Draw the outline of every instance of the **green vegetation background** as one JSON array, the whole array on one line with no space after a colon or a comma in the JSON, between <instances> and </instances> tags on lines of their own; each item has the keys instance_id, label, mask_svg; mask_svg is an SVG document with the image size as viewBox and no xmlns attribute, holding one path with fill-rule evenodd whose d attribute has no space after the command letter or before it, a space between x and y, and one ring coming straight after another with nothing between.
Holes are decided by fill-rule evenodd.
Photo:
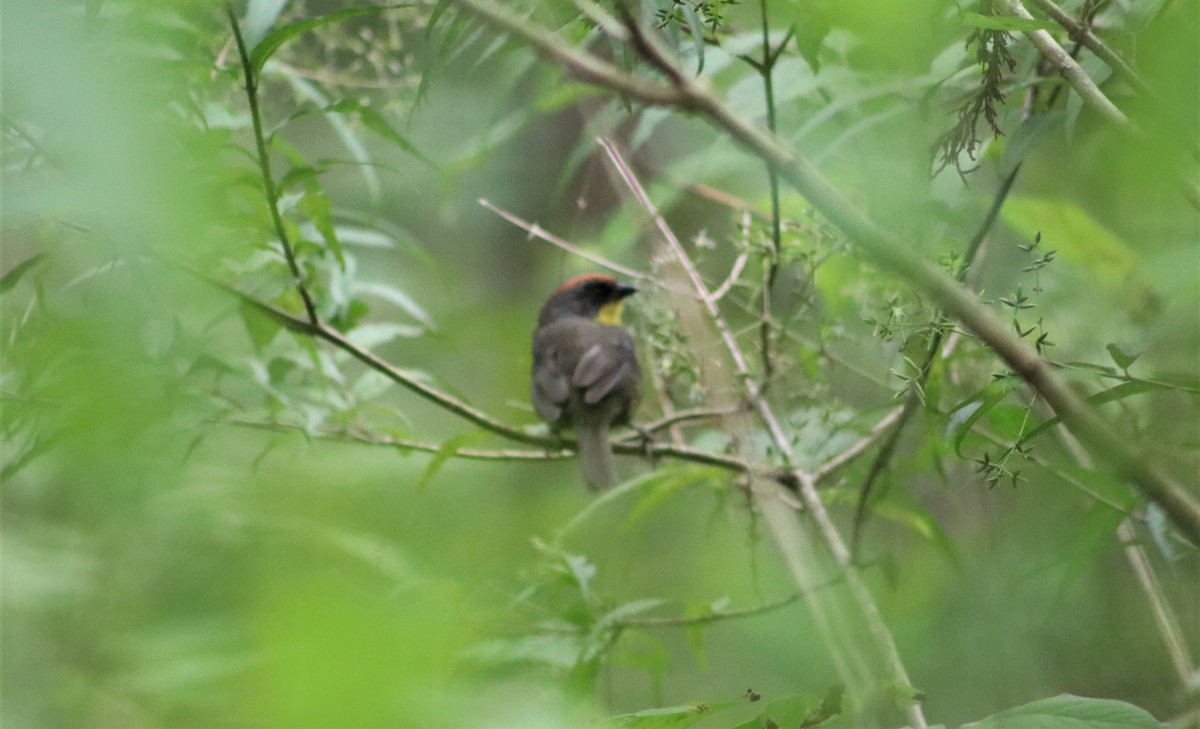
<instances>
[{"instance_id":1,"label":"green vegetation background","mask_svg":"<svg viewBox=\"0 0 1200 729\"><path fill-rule=\"evenodd\" d=\"M276 251L255 165L239 71L222 10L206 3L9 1L3 9L3 272L39 257L0 294L3 359L3 726L582 727L596 717L694 701L746 703L702 726L731 726L750 715L747 689L765 698L824 693L839 681L804 603L700 628L631 628L590 643L586 628L622 604L639 616L751 607L790 595L791 583L731 476L692 466L622 459L627 475L656 474L558 540L560 529L591 503L572 462L476 462L316 437L339 428L472 448L511 447L319 347L247 314L237 299L164 261L182 261L234 287L300 312ZM696 249L713 284L737 255L738 214L681 192L682 181L707 182L769 211L765 171L722 137L686 115L636 109L564 82L559 71L452 10L428 33L429 6L351 18L291 41L263 71L262 95L278 176L321 160L337 160L284 194L321 305L379 354L511 424L536 425L526 396L530 329L539 303L561 279L593 268L512 226L476 203L482 197L580 245L638 269L649 270L654 236L592 142L597 134L632 140L652 193L682 237L715 242ZM1192 709L1114 530L1122 516L1064 481L1063 472L1124 499L1129 494L1102 473L1073 466L1057 444L1042 447L1058 471L1024 465L1020 483L986 486L973 460L998 447L969 434L958 457L944 408L980 389L1000 366L974 347L940 405L905 437L864 540L865 572L932 721L951 726L1060 692L1125 700L1164 718ZM1166 108L1146 115L1153 140L1134 144L1066 100L1037 139L990 243L981 287L990 301L1032 282L1019 249L1037 234L1059 257L1042 275L1036 304L1060 359L1119 369L1105 345L1141 355L1130 371L1194 381L1200 369L1200 258L1195 214L1175 189L1173 125L1196 131L1196 3L1175 2L1162 17L1121 35ZM1006 161L998 139L965 185L951 170L929 180L931 142L954 121L939 79L970 64L954 9L927 1L846 4L815 73L797 51L778 73L779 126L868 211L934 260L961 245L989 203ZM800 342L783 342L789 419L807 455L835 453L895 404L906 348L865 321L899 311L912 328L930 316L912 293L838 245L795 234L784 275L804 279L807 251L830 252L807 304L792 303ZM1171 387L1107 405L1106 414L1166 449L1196 452L1196 394ZM1194 654L1200 637L1198 556L1151 519L1139 530ZM752 118L764 110L758 77L719 49L709 50L706 73ZM1030 422L1028 395L1018 393L988 416L1001 441ZM848 524L866 460L827 493L840 524ZM664 299L652 293L629 304L630 320L648 346ZM582 41L568 4L539 7L534 16ZM344 8L312 1L289 6L279 24ZM346 98L375 111L295 117ZM319 227L335 223L347 266L338 266ZM730 6L732 27L755 28L756 6ZM1021 89L1010 90L1008 145L1016 144ZM805 202L785 194L784 215L810 222ZM234 420L287 423L285 433L239 426ZM380 88L336 84L332 76L379 81ZM705 432L697 443L722 447L720 432ZM770 6L779 19L803 4Z\"/></svg>"}]
</instances>

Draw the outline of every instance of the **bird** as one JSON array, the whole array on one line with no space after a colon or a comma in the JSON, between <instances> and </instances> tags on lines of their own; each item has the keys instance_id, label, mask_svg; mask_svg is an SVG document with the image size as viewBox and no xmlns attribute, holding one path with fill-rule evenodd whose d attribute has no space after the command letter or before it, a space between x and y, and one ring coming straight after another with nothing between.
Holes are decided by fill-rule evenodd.
<instances>
[{"instance_id":1,"label":"bird","mask_svg":"<svg viewBox=\"0 0 1200 729\"><path fill-rule=\"evenodd\" d=\"M531 398L534 408L555 433L566 427L574 431L584 480L594 490L606 488L615 483L615 471L609 434L613 426L627 424L639 403L641 395L641 371L632 337L621 321L624 300L637 291L636 287L605 274L592 273L571 278L556 289L540 308L532 344Z\"/></svg>"}]
</instances>

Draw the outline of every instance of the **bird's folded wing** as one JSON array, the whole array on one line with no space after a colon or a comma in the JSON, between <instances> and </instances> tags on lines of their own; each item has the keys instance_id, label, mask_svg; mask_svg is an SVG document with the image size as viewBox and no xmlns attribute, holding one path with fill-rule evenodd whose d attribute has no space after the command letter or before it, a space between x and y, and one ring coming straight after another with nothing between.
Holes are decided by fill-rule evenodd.
<instances>
[{"instance_id":1,"label":"bird's folded wing","mask_svg":"<svg viewBox=\"0 0 1200 729\"><path fill-rule=\"evenodd\" d=\"M595 404L605 397L629 373L629 365L621 359L615 348L595 344L586 351L577 364L571 379L571 385L585 390L584 401L589 404Z\"/></svg>"}]
</instances>

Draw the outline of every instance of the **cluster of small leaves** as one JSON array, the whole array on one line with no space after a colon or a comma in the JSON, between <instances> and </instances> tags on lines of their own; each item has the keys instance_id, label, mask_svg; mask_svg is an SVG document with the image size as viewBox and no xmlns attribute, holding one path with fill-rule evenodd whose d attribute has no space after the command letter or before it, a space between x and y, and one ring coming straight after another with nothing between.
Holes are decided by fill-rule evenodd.
<instances>
[{"instance_id":1,"label":"cluster of small leaves","mask_svg":"<svg viewBox=\"0 0 1200 729\"><path fill-rule=\"evenodd\" d=\"M527 586L511 604L516 622L511 628L514 637L489 639L470 648L464 656L469 663L485 668L521 666L568 680L573 687L585 693L589 691L625 629L624 622L663 605L663 600L650 599L635 600L616 605L595 591L593 583L597 573L597 566L584 555L567 551L557 546L534 541L543 558L527 579ZM662 661L657 661L651 675L665 667Z\"/></svg>"},{"instance_id":2,"label":"cluster of small leaves","mask_svg":"<svg viewBox=\"0 0 1200 729\"><path fill-rule=\"evenodd\" d=\"M879 308L880 312L879 316L869 316L865 318L864 322L874 327L873 336L885 341L892 341L897 335L905 335L907 330L912 330L914 326L918 328L924 328L925 324L915 325L911 323L923 308L919 303L905 302L899 294L892 294Z\"/></svg>"},{"instance_id":3,"label":"cluster of small leaves","mask_svg":"<svg viewBox=\"0 0 1200 729\"><path fill-rule=\"evenodd\" d=\"M405 244L380 221L366 222L340 207L322 185L322 175L333 166L354 163L335 159L308 159L305 150L289 141L292 122L312 115L325 119L349 152L366 146L358 137L364 132L345 123L345 117L355 116L368 131L420 159L425 160L378 110L355 99L332 100L297 90L297 102L305 106L277 120L274 105L264 107L264 142L277 161L272 170L274 199L263 201L263 170L252 164L246 168L247 184L229 187L230 206L240 211L242 238L259 244L239 259L224 259L220 280L238 281L240 288L287 311L303 311L295 280L284 261L281 232L294 254L303 288L311 294L319 320L347 335L355 344L372 350L398 340L423 336L434 329L433 321L421 306L396 285L362 279L358 258L373 249L399 248ZM348 367L349 354L318 349L310 337L282 337L280 324L251 307L242 307L242 318L256 354L245 365L226 365L208 387L224 418L250 417L300 427L307 435L365 427L361 417L367 410L386 415L388 427L404 422L402 414L381 405L377 399L390 385L384 376L371 370L353 375ZM249 67L256 77L271 59L286 51L288 61L302 60L308 68L321 66L308 56L340 43L371 43L375 27L398 33L393 11L364 6L315 17L293 7L250 52ZM229 61L237 92L229 98L229 118L240 119L243 131L250 131L249 121L233 112L247 103L241 88L242 70L235 53ZM286 62L270 77L294 80L306 77ZM242 151L245 139L223 138L230 149ZM375 306L386 309L387 320L367 317ZM276 226L267 206L274 206L282 225ZM369 25L353 25L364 17L377 21ZM253 159L253 155L233 154L231 159ZM363 158L363 172L372 170Z\"/></svg>"},{"instance_id":4,"label":"cluster of small leaves","mask_svg":"<svg viewBox=\"0 0 1200 729\"><path fill-rule=\"evenodd\" d=\"M949 165L953 165L961 177L972 171L975 167L963 168L963 153L972 160L981 141L978 128L981 116L995 136L1002 136L1003 132L998 123L999 106L1006 100L1002 88L1006 74L1015 70L1016 62L1008 47L1010 36L1006 31L986 28L974 28L966 40L968 50L974 47L976 63L981 67L979 86L976 91L958 110L958 118L954 126L938 138L935 147L935 175Z\"/></svg>"},{"instance_id":5,"label":"cluster of small leaves","mask_svg":"<svg viewBox=\"0 0 1200 729\"><path fill-rule=\"evenodd\" d=\"M738 5L740 0L672 0L670 7L659 9L656 13L657 28L662 29L673 24L685 29L692 27L694 18L714 37L726 20L725 14L727 6Z\"/></svg>"},{"instance_id":6,"label":"cluster of small leaves","mask_svg":"<svg viewBox=\"0 0 1200 729\"><path fill-rule=\"evenodd\" d=\"M1026 328L1022 326L1019 319L1019 312L1036 308L1036 303L1019 285L1012 295L999 298L1002 304L1013 310L1012 326L1018 336L1024 339L1034 335L1034 344L1039 355L1044 354L1044 350L1055 345L1049 339L1049 333L1045 328L1043 318L1039 316L1035 325ZM1031 263L1022 269L1022 273L1034 273L1034 280L1032 290L1034 298L1042 293L1040 272L1055 260L1056 250L1040 251L1041 235L1039 231L1031 244L1017 246L1024 252L1033 256Z\"/></svg>"},{"instance_id":7,"label":"cluster of small leaves","mask_svg":"<svg viewBox=\"0 0 1200 729\"><path fill-rule=\"evenodd\" d=\"M1031 244L1017 244L1021 251L1034 257L1031 263L1022 269L1022 273L1032 273L1034 277L1031 293L1027 293L1022 285L1018 285L1013 293L999 298L1000 304L1012 310L1012 326L1015 333L1023 339L1032 339L1039 355L1043 355L1046 349L1055 345L1050 341L1043 317L1039 316L1032 326L1026 327L1021 324L1020 318L1021 312L1037 310L1037 297L1043 292L1040 280L1040 271L1054 261L1056 252L1052 250L1040 251L1041 235L1039 231ZM988 453L975 460L978 472L982 474L990 488L1005 480L1015 487L1022 478L1019 469L1010 468L1008 463L1015 456L1026 460L1030 456L1032 448L1026 444L1031 435L1024 432L1030 414L1027 408L1020 429L1014 442L994 458ZM997 373L992 376L1002 384L1011 381L1012 373ZM980 414L1000 401L996 398L987 401L981 409Z\"/></svg>"},{"instance_id":8,"label":"cluster of small leaves","mask_svg":"<svg viewBox=\"0 0 1200 729\"><path fill-rule=\"evenodd\" d=\"M1027 459L1033 449L1018 442L1007 448L998 458L994 459L986 451L981 458L975 459L977 466L976 471L982 475L989 488L993 488L1001 482L1008 482L1014 489L1019 482L1025 480L1021 473L1020 469L1010 469L1008 465L1010 459L1014 454Z\"/></svg>"},{"instance_id":9,"label":"cluster of small leaves","mask_svg":"<svg viewBox=\"0 0 1200 729\"><path fill-rule=\"evenodd\" d=\"M689 407L704 400L700 387L699 365L673 310L668 307L652 306L647 298L639 312L645 322L643 327L649 347L648 353L662 379L664 393L677 405Z\"/></svg>"}]
</instances>

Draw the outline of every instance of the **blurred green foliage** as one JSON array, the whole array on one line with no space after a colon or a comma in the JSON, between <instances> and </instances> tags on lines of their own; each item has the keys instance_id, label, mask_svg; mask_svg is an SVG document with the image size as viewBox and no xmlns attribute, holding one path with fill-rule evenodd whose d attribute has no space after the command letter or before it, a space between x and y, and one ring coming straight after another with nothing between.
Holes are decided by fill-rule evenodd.
<instances>
[{"instance_id":1,"label":"blurred green foliage","mask_svg":"<svg viewBox=\"0 0 1200 729\"><path fill-rule=\"evenodd\" d=\"M517 447L396 386L338 349L282 327L214 282L298 315L303 311L264 197L238 56L222 6L196 0L9 0L3 11L3 254L0 264L3 510L2 724L6 727L580 727L607 717L614 727L851 726L871 721L840 705L839 679L816 624L734 473L668 460L622 459L627 483L603 497L585 493L571 460L467 461L459 451ZM778 258L772 251L768 178L761 164L696 118L568 83L555 67L450 3L354 10L338 1L301 0L236 7L260 70L260 100L282 217L322 320L408 373L516 427L537 427L526 397L529 336L538 305L559 280L593 268L479 207L481 197L595 253L646 272L660 253L655 233L594 144L597 134L616 139L715 289L741 255L747 264L721 304L748 352L758 355L763 273L778 259L769 333L778 361L769 391L806 468L825 462L863 437L903 396L940 321L930 303L863 261L804 200L784 190ZM1023 170L967 280L1051 358L1088 394L1110 393L1101 410L1194 486L1200 436L1200 232L1179 180L1194 180L1200 66L1184 61L1200 44L1195 0L1097 3L1096 25L1159 93L1141 98L1084 50L1082 64L1147 133L1134 138L1104 126L1017 35L995 136L981 121L977 171L933 176L935 145L980 87L964 2L661 3L646 4L643 17L750 119L767 113L762 76L743 59L761 51L762 10L781 55L772 73L778 128L863 208L929 259L953 266L1015 163ZM931 720L951 727L1009 709L981 726L1052 726L1019 721L1098 721L1105 710L1129 727L1155 724L1133 706L1036 700L1067 693L1131 702L1160 717L1195 717L1200 634L1199 558L1154 508L1051 431L1022 442L1049 415L976 340L951 332L958 345L934 365L920 408L870 499L859 561ZM627 308L656 383L641 417L738 399L706 370L721 354L713 337L682 322L666 290L648 286ZM563 1L525 8L567 40L643 75L636 58ZM707 422L686 432L693 447L772 458L763 435ZM823 485L832 511L847 533L873 450ZM1192 675L1185 679L1164 638L1154 598L1173 616ZM1122 549L1132 538L1160 578L1148 593ZM432 455L385 439L432 443Z\"/></svg>"}]
</instances>

